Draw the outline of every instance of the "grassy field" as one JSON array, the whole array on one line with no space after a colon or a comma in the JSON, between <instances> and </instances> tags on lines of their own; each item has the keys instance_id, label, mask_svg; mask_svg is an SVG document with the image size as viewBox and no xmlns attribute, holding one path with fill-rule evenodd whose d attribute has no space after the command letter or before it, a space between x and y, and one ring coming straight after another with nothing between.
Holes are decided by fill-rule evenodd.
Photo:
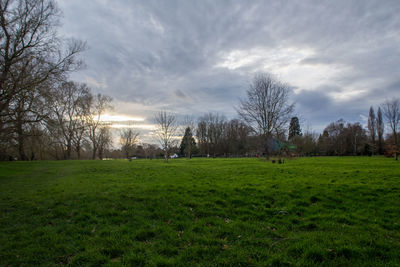
<instances>
[{"instance_id":1,"label":"grassy field","mask_svg":"<svg viewBox=\"0 0 400 267\"><path fill-rule=\"evenodd\" d=\"M159 160L115 161L86 161L18 162L0 163L0 265L86 265L169 266L259 265L284 266L400 266L400 164L392 159L359 157L327 158L290 159L283 166L258 159L178 159L166 164Z\"/></svg>"}]
</instances>

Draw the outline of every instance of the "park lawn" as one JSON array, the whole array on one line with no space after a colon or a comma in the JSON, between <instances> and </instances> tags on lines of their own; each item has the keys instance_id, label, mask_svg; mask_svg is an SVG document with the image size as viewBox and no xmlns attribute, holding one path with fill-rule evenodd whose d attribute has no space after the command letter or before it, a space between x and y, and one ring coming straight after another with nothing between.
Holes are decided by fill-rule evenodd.
<instances>
[{"instance_id":1,"label":"park lawn","mask_svg":"<svg viewBox=\"0 0 400 267\"><path fill-rule=\"evenodd\" d=\"M281 165L258 159L175 159L166 164L161 160L60 161L12 162L0 162L0 265L92 265L207 266L223 265L262 266L400 266L400 163L383 157L320 157L288 160Z\"/></svg>"}]
</instances>

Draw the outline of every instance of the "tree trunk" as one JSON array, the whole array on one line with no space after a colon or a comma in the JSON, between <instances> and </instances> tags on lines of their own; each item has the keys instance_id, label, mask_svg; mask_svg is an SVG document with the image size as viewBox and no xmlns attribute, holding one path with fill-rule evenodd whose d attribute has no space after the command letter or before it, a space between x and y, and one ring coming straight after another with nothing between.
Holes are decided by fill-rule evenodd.
<instances>
[{"instance_id":1,"label":"tree trunk","mask_svg":"<svg viewBox=\"0 0 400 267\"><path fill-rule=\"evenodd\" d=\"M66 158L67 160L71 159L71 153L72 147L70 139L67 144Z\"/></svg>"},{"instance_id":2,"label":"tree trunk","mask_svg":"<svg viewBox=\"0 0 400 267\"><path fill-rule=\"evenodd\" d=\"M103 158L103 149L100 148L99 151L99 159L102 160Z\"/></svg>"},{"instance_id":3,"label":"tree trunk","mask_svg":"<svg viewBox=\"0 0 400 267\"><path fill-rule=\"evenodd\" d=\"M266 160L269 160L270 158L270 144L269 145L270 138L267 134L264 139L264 149Z\"/></svg>"},{"instance_id":4,"label":"tree trunk","mask_svg":"<svg viewBox=\"0 0 400 267\"><path fill-rule=\"evenodd\" d=\"M393 131L394 138L395 144L395 151L396 149L395 154L395 159L397 162L398 158L398 150L399 152L398 139L397 132Z\"/></svg>"},{"instance_id":5,"label":"tree trunk","mask_svg":"<svg viewBox=\"0 0 400 267\"><path fill-rule=\"evenodd\" d=\"M17 136L18 142L18 147L19 159L24 161L28 160L28 159L25 153L24 140L25 142L24 138L22 126L22 123L19 121L17 121L17 126L16 124L17 129L16 130L18 137Z\"/></svg>"},{"instance_id":6,"label":"tree trunk","mask_svg":"<svg viewBox=\"0 0 400 267\"><path fill-rule=\"evenodd\" d=\"M79 142L76 147L77 157L78 161L80 159L81 153L80 155L81 151L80 152L81 148Z\"/></svg>"},{"instance_id":7,"label":"tree trunk","mask_svg":"<svg viewBox=\"0 0 400 267\"><path fill-rule=\"evenodd\" d=\"M168 163L168 160L169 154L166 150L165 152L165 163Z\"/></svg>"},{"instance_id":8,"label":"tree trunk","mask_svg":"<svg viewBox=\"0 0 400 267\"><path fill-rule=\"evenodd\" d=\"M19 156L20 160L26 161L28 159L25 153L24 148L24 140L21 134L20 136L19 134L18 139L18 148Z\"/></svg>"},{"instance_id":9,"label":"tree trunk","mask_svg":"<svg viewBox=\"0 0 400 267\"><path fill-rule=\"evenodd\" d=\"M95 148L93 148L92 157L93 160L97 159L96 158L97 149Z\"/></svg>"}]
</instances>

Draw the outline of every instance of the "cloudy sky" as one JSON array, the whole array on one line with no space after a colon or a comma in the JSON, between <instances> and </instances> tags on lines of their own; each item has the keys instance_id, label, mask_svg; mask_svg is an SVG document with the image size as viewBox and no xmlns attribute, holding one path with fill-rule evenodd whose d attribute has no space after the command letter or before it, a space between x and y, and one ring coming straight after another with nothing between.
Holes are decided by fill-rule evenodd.
<instances>
[{"instance_id":1,"label":"cloudy sky","mask_svg":"<svg viewBox=\"0 0 400 267\"><path fill-rule=\"evenodd\" d=\"M85 40L90 48L81 55L86 63L86 68L72 76L74 80L85 82L95 91L114 97L115 114L119 120L136 119L142 129L150 129L152 116L156 110L165 109L184 115L200 115L207 112L218 112L229 118L237 117L235 107L245 92L255 73L269 72L293 88L291 98L296 104L296 112L303 122L320 132L327 124L341 118L351 122L359 121L363 123L371 105L376 107L385 100L400 95L400 0L320 1L215 1L177 1L87 0L57 0L63 13L60 35Z\"/></svg>"}]
</instances>

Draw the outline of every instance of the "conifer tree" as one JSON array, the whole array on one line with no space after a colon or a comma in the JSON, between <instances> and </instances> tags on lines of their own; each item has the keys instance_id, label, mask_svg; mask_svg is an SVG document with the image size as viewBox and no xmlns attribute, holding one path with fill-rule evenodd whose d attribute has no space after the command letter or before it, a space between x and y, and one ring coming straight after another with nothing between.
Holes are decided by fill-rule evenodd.
<instances>
[{"instance_id":1,"label":"conifer tree","mask_svg":"<svg viewBox=\"0 0 400 267\"><path fill-rule=\"evenodd\" d=\"M181 155L185 155L186 157L191 158L194 151L195 151L196 147L196 143L194 138L190 127L187 127L185 131L184 137L182 139L180 146L180 153Z\"/></svg>"},{"instance_id":2,"label":"conifer tree","mask_svg":"<svg viewBox=\"0 0 400 267\"><path fill-rule=\"evenodd\" d=\"M371 150L371 151L373 155L375 151L376 133L376 119L374 110L372 106L371 106L369 111L368 124L369 136L370 134Z\"/></svg>"},{"instance_id":3,"label":"conifer tree","mask_svg":"<svg viewBox=\"0 0 400 267\"><path fill-rule=\"evenodd\" d=\"M290 141L293 137L297 136L301 136L302 134L298 117L292 117L290 123L289 130L289 134L288 138Z\"/></svg>"}]
</instances>

